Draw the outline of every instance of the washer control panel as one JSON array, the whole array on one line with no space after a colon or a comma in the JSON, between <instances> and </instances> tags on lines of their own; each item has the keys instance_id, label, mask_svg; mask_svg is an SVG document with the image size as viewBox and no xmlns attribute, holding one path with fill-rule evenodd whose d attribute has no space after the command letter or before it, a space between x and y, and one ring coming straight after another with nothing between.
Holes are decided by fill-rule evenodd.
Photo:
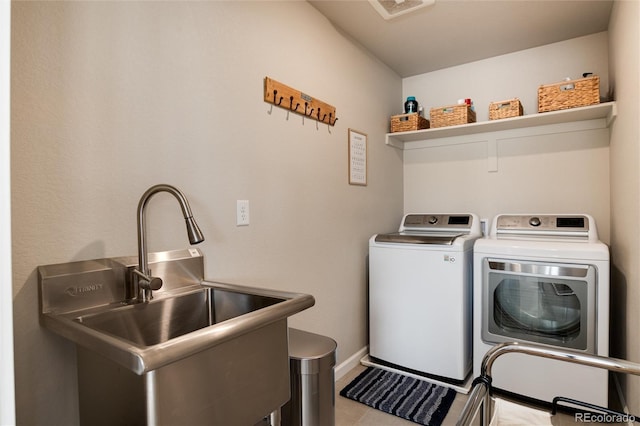
<instances>
[{"instance_id":1,"label":"washer control panel","mask_svg":"<svg viewBox=\"0 0 640 426\"><path fill-rule=\"evenodd\" d=\"M404 219L400 231L411 230L447 229L471 229L473 222L473 216L470 214L462 214L458 215L454 214L407 214Z\"/></svg>"}]
</instances>

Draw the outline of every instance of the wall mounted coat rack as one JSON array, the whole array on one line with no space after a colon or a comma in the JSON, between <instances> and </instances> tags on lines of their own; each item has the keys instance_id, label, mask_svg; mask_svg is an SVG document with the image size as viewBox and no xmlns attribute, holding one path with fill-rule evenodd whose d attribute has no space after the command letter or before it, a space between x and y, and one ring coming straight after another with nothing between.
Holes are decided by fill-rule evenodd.
<instances>
[{"instance_id":1,"label":"wall mounted coat rack","mask_svg":"<svg viewBox=\"0 0 640 426\"><path fill-rule=\"evenodd\" d=\"M335 107L290 87L276 81L266 76L264 82L264 101L289 110L296 113L329 125L334 126L337 120Z\"/></svg>"}]
</instances>

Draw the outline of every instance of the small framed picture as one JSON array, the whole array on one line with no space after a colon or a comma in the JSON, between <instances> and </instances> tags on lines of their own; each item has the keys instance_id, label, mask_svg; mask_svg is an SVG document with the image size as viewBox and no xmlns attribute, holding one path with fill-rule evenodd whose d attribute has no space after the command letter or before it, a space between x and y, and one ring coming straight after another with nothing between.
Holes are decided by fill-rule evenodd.
<instances>
[{"instance_id":1,"label":"small framed picture","mask_svg":"<svg viewBox=\"0 0 640 426\"><path fill-rule=\"evenodd\" d=\"M349 184L367 186L367 135L354 129L348 129L349 179Z\"/></svg>"}]
</instances>

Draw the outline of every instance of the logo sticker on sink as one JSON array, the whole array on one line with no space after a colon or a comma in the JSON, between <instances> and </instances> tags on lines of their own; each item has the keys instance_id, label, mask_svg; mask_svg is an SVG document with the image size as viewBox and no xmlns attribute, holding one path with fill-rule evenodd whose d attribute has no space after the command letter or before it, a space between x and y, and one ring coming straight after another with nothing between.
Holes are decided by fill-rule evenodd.
<instances>
[{"instance_id":1,"label":"logo sticker on sink","mask_svg":"<svg viewBox=\"0 0 640 426\"><path fill-rule=\"evenodd\" d=\"M78 286L68 287L65 291L65 293L71 296L78 296L84 294L102 290L104 284L98 283L94 284L90 284L85 286Z\"/></svg>"}]
</instances>

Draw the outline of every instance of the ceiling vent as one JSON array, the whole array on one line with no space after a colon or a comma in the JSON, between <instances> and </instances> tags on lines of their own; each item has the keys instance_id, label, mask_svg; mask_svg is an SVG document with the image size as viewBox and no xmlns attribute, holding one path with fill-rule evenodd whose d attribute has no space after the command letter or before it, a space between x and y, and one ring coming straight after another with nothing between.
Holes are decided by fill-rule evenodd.
<instances>
[{"instance_id":1,"label":"ceiling vent","mask_svg":"<svg viewBox=\"0 0 640 426\"><path fill-rule=\"evenodd\" d=\"M412 12L424 7L435 4L435 0L369 0L369 1L376 11L386 20L394 18L404 14Z\"/></svg>"}]
</instances>

